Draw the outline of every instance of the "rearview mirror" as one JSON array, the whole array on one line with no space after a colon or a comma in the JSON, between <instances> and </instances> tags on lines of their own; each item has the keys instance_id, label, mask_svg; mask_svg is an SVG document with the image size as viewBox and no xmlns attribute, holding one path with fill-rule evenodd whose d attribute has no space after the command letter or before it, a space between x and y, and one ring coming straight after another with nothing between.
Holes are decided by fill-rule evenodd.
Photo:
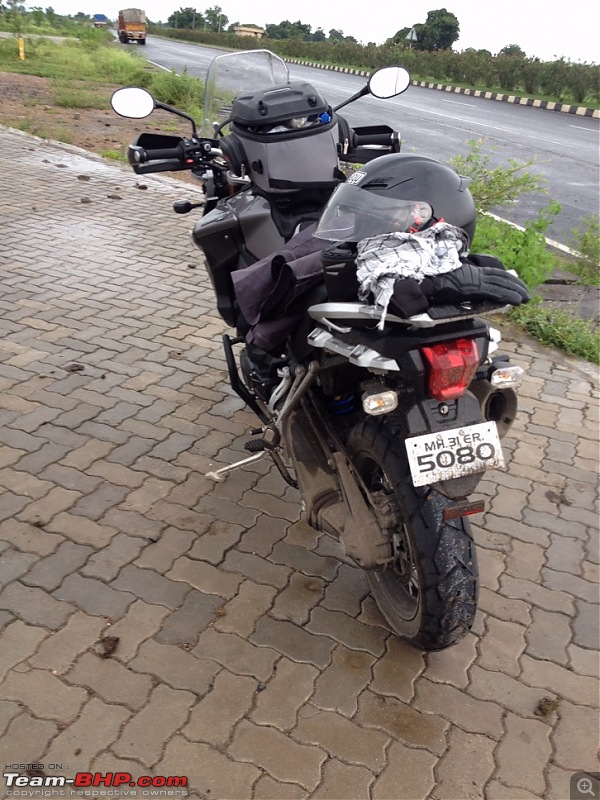
<instances>
[{"instance_id":1,"label":"rearview mirror","mask_svg":"<svg viewBox=\"0 0 600 800\"><path fill-rule=\"evenodd\" d=\"M409 72L405 68L397 66L391 66L382 68L373 73L369 79L368 86L370 93L374 96L381 99L390 98L400 94L406 90L409 86L411 81Z\"/></svg>"},{"instance_id":2,"label":"rearview mirror","mask_svg":"<svg viewBox=\"0 0 600 800\"><path fill-rule=\"evenodd\" d=\"M141 119L150 115L155 107L155 101L151 94L145 89L134 87L129 87L116 90L111 97L111 106L116 113L121 116L134 119Z\"/></svg>"}]
</instances>

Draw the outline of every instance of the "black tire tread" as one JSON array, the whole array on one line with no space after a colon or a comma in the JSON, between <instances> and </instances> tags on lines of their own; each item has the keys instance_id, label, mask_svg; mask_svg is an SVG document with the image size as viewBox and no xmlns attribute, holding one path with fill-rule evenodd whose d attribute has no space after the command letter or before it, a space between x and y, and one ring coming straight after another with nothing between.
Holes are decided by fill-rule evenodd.
<instances>
[{"instance_id":1,"label":"black tire tread","mask_svg":"<svg viewBox=\"0 0 600 800\"><path fill-rule=\"evenodd\" d=\"M418 630L407 631L407 625L393 608L393 603L380 587L381 570L367 572L367 578L380 609L395 632L409 640L411 644L425 650L439 650L454 644L466 635L472 624L476 608L478 591L478 570L475 548L468 520L460 518L443 522L441 514L448 501L439 494L425 488L414 488L402 436L396 436L385 418L365 420L350 432L348 447L351 454L359 451L370 452L384 469L396 497L412 543L416 550L420 580L420 602Z\"/></svg>"}]
</instances>

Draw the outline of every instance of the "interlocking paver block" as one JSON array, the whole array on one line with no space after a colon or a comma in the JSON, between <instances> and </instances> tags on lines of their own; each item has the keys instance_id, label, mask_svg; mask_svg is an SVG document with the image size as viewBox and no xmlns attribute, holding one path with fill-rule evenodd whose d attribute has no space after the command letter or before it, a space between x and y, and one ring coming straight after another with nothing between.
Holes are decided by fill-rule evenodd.
<instances>
[{"instance_id":1,"label":"interlocking paver block","mask_svg":"<svg viewBox=\"0 0 600 800\"><path fill-rule=\"evenodd\" d=\"M597 707L598 699L598 682L593 678L583 675L578 675L563 667L551 662L534 659L527 655L523 655L521 660L522 672L520 678L528 686L544 688L577 704L593 706Z\"/></svg>"},{"instance_id":2,"label":"interlocking paver block","mask_svg":"<svg viewBox=\"0 0 600 800\"><path fill-rule=\"evenodd\" d=\"M427 665L424 675L430 680L442 683L447 683L465 689L469 683L470 668L477 657L477 647L478 637L471 632L454 646L441 651L429 652L426 657ZM373 689L382 693L387 694L373 684Z\"/></svg>"},{"instance_id":3,"label":"interlocking paver block","mask_svg":"<svg viewBox=\"0 0 600 800\"><path fill-rule=\"evenodd\" d=\"M499 672L484 670L474 664L470 670L470 683L468 689L469 694L479 699L492 701L522 716L532 717L539 702L546 694L543 689L529 687L518 680Z\"/></svg>"},{"instance_id":4,"label":"interlocking paver block","mask_svg":"<svg viewBox=\"0 0 600 800\"><path fill-rule=\"evenodd\" d=\"M493 756L495 743L486 736L466 733L457 728L450 732L448 750L442 758L436 769L436 786L432 796L441 800L464 800L468 798L485 797L485 786L494 772L496 767Z\"/></svg>"},{"instance_id":5,"label":"interlocking paver block","mask_svg":"<svg viewBox=\"0 0 600 800\"><path fill-rule=\"evenodd\" d=\"M290 570L284 566L274 564L254 554L240 551L234 548L228 552L220 568L228 572L239 573L258 583L265 583L282 589L287 583L290 575Z\"/></svg>"},{"instance_id":6,"label":"interlocking paver block","mask_svg":"<svg viewBox=\"0 0 600 800\"><path fill-rule=\"evenodd\" d=\"M330 582L327 587L322 605L332 611L340 611L356 618L360 613L363 599L369 593L364 572L357 568L344 564L339 567L337 574L337 580Z\"/></svg>"},{"instance_id":7,"label":"interlocking paver block","mask_svg":"<svg viewBox=\"0 0 600 800\"><path fill-rule=\"evenodd\" d=\"M113 580L118 574L121 568L133 560L146 545L146 540L132 536L123 533L115 536L107 546L90 557L80 572L87 577L97 578L108 581Z\"/></svg>"},{"instance_id":8,"label":"interlocking paver block","mask_svg":"<svg viewBox=\"0 0 600 800\"><path fill-rule=\"evenodd\" d=\"M196 643L199 634L217 619L223 603L221 598L190 589L181 605L172 613L165 620L160 630L155 636L156 641L165 644L173 644L192 645Z\"/></svg>"},{"instance_id":9,"label":"interlocking paver block","mask_svg":"<svg viewBox=\"0 0 600 800\"><path fill-rule=\"evenodd\" d=\"M242 536L238 546L239 550L261 556L267 556L272 550L275 544L283 538L286 534L287 521L262 515L258 519L256 524L245 531Z\"/></svg>"},{"instance_id":10,"label":"interlocking paver block","mask_svg":"<svg viewBox=\"0 0 600 800\"><path fill-rule=\"evenodd\" d=\"M177 581L167 578L152 570L142 569L130 564L121 570L117 579L110 585L122 591L128 591L133 592L148 603L164 605L175 610L181 603L188 590L187 586Z\"/></svg>"},{"instance_id":11,"label":"interlocking paver block","mask_svg":"<svg viewBox=\"0 0 600 800\"><path fill-rule=\"evenodd\" d=\"M421 713L414 708L392 697L384 697L375 694L367 689L359 697L359 712L355 719L357 723L366 728L371 728L384 732L391 738L405 743L411 747L424 748L439 756L445 751L447 745L445 733L450 724L435 713Z\"/></svg>"},{"instance_id":12,"label":"interlocking paver block","mask_svg":"<svg viewBox=\"0 0 600 800\"><path fill-rule=\"evenodd\" d=\"M26 706L38 717L64 722L68 722L76 717L87 697L87 692L83 689L65 684L58 678L43 670L31 670L27 672L11 671L0 686L0 697L21 702Z\"/></svg>"},{"instance_id":13,"label":"interlocking paver block","mask_svg":"<svg viewBox=\"0 0 600 800\"><path fill-rule=\"evenodd\" d=\"M257 695L254 709L251 715L252 720L258 724L272 726L282 731L290 731L296 723L298 710L310 698L314 691L315 679L319 673L314 667L306 664L298 664L283 657L274 668L274 675L261 692Z\"/></svg>"},{"instance_id":14,"label":"interlocking paver block","mask_svg":"<svg viewBox=\"0 0 600 800\"><path fill-rule=\"evenodd\" d=\"M56 589L65 577L75 571L84 564L93 551L91 547L77 544L70 541L64 541L53 554L39 560L22 579L25 584L39 587L48 591Z\"/></svg>"},{"instance_id":15,"label":"interlocking paver block","mask_svg":"<svg viewBox=\"0 0 600 800\"><path fill-rule=\"evenodd\" d=\"M12 721L5 734L0 740L0 761L3 765L15 763L15 754L18 753L18 763L39 763L50 742L59 730L56 723L49 720L38 719L25 712Z\"/></svg>"},{"instance_id":16,"label":"interlocking paver block","mask_svg":"<svg viewBox=\"0 0 600 800\"><path fill-rule=\"evenodd\" d=\"M190 690L202 698L211 686L214 676L220 669L219 665L213 661L199 659L176 646L159 644L149 639L141 645L136 656L128 665L132 670L153 675L174 688Z\"/></svg>"},{"instance_id":17,"label":"interlocking paver block","mask_svg":"<svg viewBox=\"0 0 600 800\"><path fill-rule=\"evenodd\" d=\"M24 621L32 625L40 625L55 630L63 626L70 615L77 609L67 602L59 602L37 587L27 587L17 580L6 587L0 595L0 609L8 610Z\"/></svg>"},{"instance_id":18,"label":"interlocking paver block","mask_svg":"<svg viewBox=\"0 0 600 800\"><path fill-rule=\"evenodd\" d=\"M596 709L584 706L578 706L561 700L558 712L558 720L552 736L556 753L554 760L558 766L568 770L597 772L598 713Z\"/></svg>"},{"instance_id":19,"label":"interlocking paver block","mask_svg":"<svg viewBox=\"0 0 600 800\"><path fill-rule=\"evenodd\" d=\"M346 614L328 610L318 605L311 613L310 621L305 627L305 631L330 637L351 649L364 650L376 656L382 655L385 650L385 641L388 634L382 629L365 625Z\"/></svg>"},{"instance_id":20,"label":"interlocking paver block","mask_svg":"<svg viewBox=\"0 0 600 800\"><path fill-rule=\"evenodd\" d=\"M141 708L145 704L152 687L152 679L147 675L139 674L126 668L112 658L101 658L88 652L80 657L73 668L65 676L65 680L72 684L90 688L108 702L121 704L134 710Z\"/></svg>"},{"instance_id":21,"label":"interlocking paver block","mask_svg":"<svg viewBox=\"0 0 600 800\"><path fill-rule=\"evenodd\" d=\"M373 682L371 687L374 692L385 695L391 695L407 702L411 701L415 692L414 683L418 676L423 672L425 665L424 655L404 642L394 637L388 637L386 644L386 653L373 665Z\"/></svg>"},{"instance_id":22,"label":"interlocking paver block","mask_svg":"<svg viewBox=\"0 0 600 800\"><path fill-rule=\"evenodd\" d=\"M520 674L519 658L525 647L524 628L516 623L500 620L489 616L486 622L487 632L481 641L481 654L478 662L480 666L486 669L505 673L516 677Z\"/></svg>"},{"instance_id":23,"label":"interlocking paver block","mask_svg":"<svg viewBox=\"0 0 600 800\"><path fill-rule=\"evenodd\" d=\"M205 593L217 595L228 600L235 595L242 580L241 575L223 574L220 570L208 563L182 556L174 562L172 569L168 572L166 578L170 579L175 585L181 586L180 581Z\"/></svg>"},{"instance_id":24,"label":"interlocking paver block","mask_svg":"<svg viewBox=\"0 0 600 800\"><path fill-rule=\"evenodd\" d=\"M29 662L35 667L50 670L55 674L62 674L71 668L75 659L98 640L106 626L106 622L103 618L87 615L81 611L77 611L68 620L65 626L48 637L42 644L34 655L29 658Z\"/></svg>"},{"instance_id":25,"label":"interlocking paver block","mask_svg":"<svg viewBox=\"0 0 600 800\"><path fill-rule=\"evenodd\" d=\"M267 647L257 647L235 634L217 632L210 628L199 636L198 644L192 652L200 659L211 659L220 664L235 674L253 676L260 681L266 681L272 676L273 666L278 657L277 652Z\"/></svg>"},{"instance_id":26,"label":"interlocking paver block","mask_svg":"<svg viewBox=\"0 0 600 800\"><path fill-rule=\"evenodd\" d=\"M308 622L312 610L320 601L323 595L326 583L320 578L308 576L300 572L291 573L289 585L277 595L271 614L276 618L293 622L300 626Z\"/></svg>"},{"instance_id":27,"label":"interlocking paver block","mask_svg":"<svg viewBox=\"0 0 600 800\"><path fill-rule=\"evenodd\" d=\"M532 611L532 623L526 633L527 646L525 651L533 657L543 660L550 660L560 664L566 665L568 661L567 647L572 638L571 619L564 614L549 612L535 607Z\"/></svg>"},{"instance_id":28,"label":"interlocking paver block","mask_svg":"<svg viewBox=\"0 0 600 800\"><path fill-rule=\"evenodd\" d=\"M386 764L385 750L390 741L388 736L378 731L365 729L343 716L334 712L318 710L309 704L300 710L297 724L293 732L293 737L299 741L318 746L335 757L352 764L365 766L374 771L380 771Z\"/></svg>"},{"instance_id":29,"label":"interlocking paver block","mask_svg":"<svg viewBox=\"0 0 600 800\"><path fill-rule=\"evenodd\" d=\"M123 724L128 718L131 712L125 708L119 705L105 703L98 698L94 697L82 708L78 719L54 739L49 750L45 755L45 762L66 765L72 765L89 763L94 757L115 741Z\"/></svg>"},{"instance_id":30,"label":"interlocking paver block","mask_svg":"<svg viewBox=\"0 0 600 800\"><path fill-rule=\"evenodd\" d=\"M135 599L134 595L126 591L117 591L99 580L83 577L78 574L72 574L67 577L53 594L60 601L69 601L88 613L94 615L101 615L113 619L118 619Z\"/></svg>"},{"instance_id":31,"label":"interlocking paver block","mask_svg":"<svg viewBox=\"0 0 600 800\"><path fill-rule=\"evenodd\" d=\"M6 467L0 471L0 486L13 492L31 498L38 499L48 493L54 484L49 480L43 480L33 475Z\"/></svg>"},{"instance_id":32,"label":"interlocking paver block","mask_svg":"<svg viewBox=\"0 0 600 800\"><path fill-rule=\"evenodd\" d=\"M166 573L171 567L175 559L187 552L194 541L195 537L192 531L182 531L175 528L168 528L163 530L157 542L147 544L136 560L135 565L143 568L152 569L162 574Z\"/></svg>"},{"instance_id":33,"label":"interlocking paver block","mask_svg":"<svg viewBox=\"0 0 600 800\"><path fill-rule=\"evenodd\" d=\"M49 532L58 533L80 544L88 544L98 548L107 545L117 532L116 528L108 527L79 515L63 512L54 518L45 528Z\"/></svg>"},{"instance_id":34,"label":"interlocking paver block","mask_svg":"<svg viewBox=\"0 0 600 800\"><path fill-rule=\"evenodd\" d=\"M110 509L121 504L128 493L128 488L116 485L107 481L102 481L95 490L86 495L71 508L72 515L78 515L92 520L97 521Z\"/></svg>"},{"instance_id":35,"label":"interlocking paver block","mask_svg":"<svg viewBox=\"0 0 600 800\"><path fill-rule=\"evenodd\" d=\"M189 558L211 563L216 566L222 561L226 552L239 543L243 531L243 527L230 523L222 522L217 520L212 523L207 531L196 537L194 545L187 554Z\"/></svg>"},{"instance_id":36,"label":"interlocking paver block","mask_svg":"<svg viewBox=\"0 0 600 800\"><path fill-rule=\"evenodd\" d=\"M0 590L14 580L25 574L39 559L36 555L21 552L12 548L6 548L0 555Z\"/></svg>"},{"instance_id":37,"label":"interlocking paver block","mask_svg":"<svg viewBox=\"0 0 600 800\"><path fill-rule=\"evenodd\" d=\"M306 796L306 790L298 785L291 783L284 783L277 781L265 774L253 786L253 800L305 800ZM354 767L348 767L348 769L361 769ZM317 793L312 796L317 797ZM325 769L328 767L326 763Z\"/></svg>"},{"instance_id":38,"label":"interlocking paver block","mask_svg":"<svg viewBox=\"0 0 600 800\"><path fill-rule=\"evenodd\" d=\"M15 620L6 627L1 636L0 661L0 681L12 667L31 656L38 648L43 640L49 635L44 628L27 625L20 620Z\"/></svg>"},{"instance_id":39,"label":"interlocking paver block","mask_svg":"<svg viewBox=\"0 0 600 800\"><path fill-rule=\"evenodd\" d=\"M600 660L597 652L580 647L575 644L571 644L568 648L568 652L570 663L570 668L576 673L590 676L598 679L600 676Z\"/></svg>"},{"instance_id":40,"label":"interlocking paver block","mask_svg":"<svg viewBox=\"0 0 600 800\"><path fill-rule=\"evenodd\" d=\"M321 783L317 789L311 796L311 800L334 800L334 798L344 798L349 796L359 798L366 798L370 796L369 788L374 780L373 774L367 769L363 767L345 764L333 758L326 762L323 768L323 774Z\"/></svg>"},{"instance_id":41,"label":"interlocking paver block","mask_svg":"<svg viewBox=\"0 0 600 800\"><path fill-rule=\"evenodd\" d=\"M269 610L276 592L276 588L254 583L250 581L243 581L239 588L238 594L222 606L222 613L215 622L214 627L218 631L228 633L235 633L243 637L250 635L254 630L258 619Z\"/></svg>"},{"instance_id":42,"label":"interlocking paver block","mask_svg":"<svg viewBox=\"0 0 600 800\"><path fill-rule=\"evenodd\" d=\"M7 729L12 720L22 713L22 709L20 705L12 701L0 700L0 740Z\"/></svg>"},{"instance_id":43,"label":"interlocking paver block","mask_svg":"<svg viewBox=\"0 0 600 800\"><path fill-rule=\"evenodd\" d=\"M550 728L542 722L534 720L523 719L509 712L505 722L507 734L502 740L497 749L495 756L498 767L496 778L508 786L523 788L539 796L545 789L544 770L548 762L552 750L549 738ZM523 742L527 742L526 757L523 757Z\"/></svg>"},{"instance_id":44,"label":"interlocking paver block","mask_svg":"<svg viewBox=\"0 0 600 800\"><path fill-rule=\"evenodd\" d=\"M208 744L190 742L182 736L176 735L168 743L163 757L154 768L159 774L188 776L191 789L197 791L200 797L225 798L229 800L246 800L252 796L252 786L260 775L260 770L253 763L244 763L252 759L244 759L234 761Z\"/></svg>"},{"instance_id":45,"label":"interlocking paver block","mask_svg":"<svg viewBox=\"0 0 600 800\"><path fill-rule=\"evenodd\" d=\"M573 623L574 635L573 639L574 643L582 647L598 651L600 634L599 627L600 610L598 605L579 600L575 600L576 613L575 618Z\"/></svg>"},{"instance_id":46,"label":"interlocking paver block","mask_svg":"<svg viewBox=\"0 0 600 800\"><path fill-rule=\"evenodd\" d=\"M426 751L410 749L397 742L392 744L388 752L388 765L379 776L372 788L372 794L373 800L398 800L398 798L420 798L428 796L435 784L435 780L433 771L436 761L435 757Z\"/></svg>"},{"instance_id":47,"label":"interlocking paver block","mask_svg":"<svg viewBox=\"0 0 600 800\"><path fill-rule=\"evenodd\" d=\"M234 758L255 763L277 780L298 783L308 790L314 789L320 781L321 766L327 757L327 752L315 746L300 744L272 728L259 726L244 720L237 727L233 740L228 749L228 753Z\"/></svg>"},{"instance_id":48,"label":"interlocking paver block","mask_svg":"<svg viewBox=\"0 0 600 800\"><path fill-rule=\"evenodd\" d=\"M123 757L136 757L149 766L155 763L161 755L165 743L175 731L179 729L185 721L196 697L190 692L175 690L165 686L158 686L153 691L148 702L125 726L118 740L112 748L117 755Z\"/></svg>"},{"instance_id":49,"label":"interlocking paver block","mask_svg":"<svg viewBox=\"0 0 600 800\"><path fill-rule=\"evenodd\" d=\"M262 647L270 647L287 656L292 660L311 664L322 669L329 663L334 641L325 636L317 636L290 622L281 621L265 616L258 621L255 631L250 638L252 642Z\"/></svg>"},{"instance_id":50,"label":"interlocking paver block","mask_svg":"<svg viewBox=\"0 0 600 800\"><path fill-rule=\"evenodd\" d=\"M218 747L225 745L230 738L232 729L248 711L251 707L257 692L257 685L256 680L250 677L235 675L224 669L215 678L213 686L207 695L195 705L191 712L189 722L182 731L186 737L195 741L202 741L211 743Z\"/></svg>"},{"instance_id":51,"label":"interlocking paver block","mask_svg":"<svg viewBox=\"0 0 600 800\"><path fill-rule=\"evenodd\" d=\"M370 683L372 676L371 669L376 660L373 656L361 651L350 650L339 644L333 651L331 664L320 673L315 682L315 692L311 699L312 704L321 709L335 711L351 718L356 713L358 705L358 697L364 688Z\"/></svg>"}]
</instances>

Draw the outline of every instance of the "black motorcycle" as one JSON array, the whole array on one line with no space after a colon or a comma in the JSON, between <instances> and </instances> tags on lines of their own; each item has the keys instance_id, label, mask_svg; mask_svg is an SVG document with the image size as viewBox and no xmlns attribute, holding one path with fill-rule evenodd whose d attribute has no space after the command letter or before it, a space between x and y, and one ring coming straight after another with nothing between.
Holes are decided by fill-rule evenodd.
<instances>
[{"instance_id":1,"label":"black motorcycle","mask_svg":"<svg viewBox=\"0 0 600 800\"><path fill-rule=\"evenodd\" d=\"M400 135L383 124L353 129L338 112L341 107L367 94L383 99L397 96L410 86L409 74L398 66L375 71L362 89L334 110L308 82L290 81L284 61L265 50L217 56L207 74L201 134L190 116L154 100L144 89L126 88L113 94L112 107L123 116L143 118L157 107L188 118L193 128L189 139L144 132L129 149L129 160L137 174L189 169L204 183L205 203L176 202L173 210L182 214L202 205L203 214L192 230L193 241L202 250L222 318L237 334L222 337L231 386L261 421L246 446L249 457L208 474L218 482L233 468L270 456L286 482L299 488L303 515L309 526L339 538L348 556L364 569L373 595L391 628L418 648L436 651L457 642L471 628L477 605L478 572L475 548L467 516L484 510L483 500L471 497L485 470L503 467L501 440L517 415L516 388L522 371L496 352L501 336L479 315L527 300L526 288L493 257L468 254L468 243L475 230L475 208L465 179L434 159L400 153Z\"/></svg>"}]
</instances>

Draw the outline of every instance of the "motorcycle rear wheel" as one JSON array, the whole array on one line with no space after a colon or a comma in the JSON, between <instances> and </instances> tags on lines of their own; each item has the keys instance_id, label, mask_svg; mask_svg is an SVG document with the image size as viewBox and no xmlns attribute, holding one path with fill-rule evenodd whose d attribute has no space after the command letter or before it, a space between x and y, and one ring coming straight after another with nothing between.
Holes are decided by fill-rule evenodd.
<instances>
[{"instance_id":1,"label":"motorcycle rear wheel","mask_svg":"<svg viewBox=\"0 0 600 800\"><path fill-rule=\"evenodd\" d=\"M350 432L347 443L348 454L366 489L366 499L374 510L381 526L390 536L394 560L380 568L365 571L372 594L386 620L395 633L420 649L430 651L443 649L461 640L471 628L476 611L478 591L478 568L475 548L468 520L461 518L443 521L443 510L450 501L429 487L413 487L403 439L394 434L386 419L371 419L359 424Z\"/></svg>"}]
</instances>

